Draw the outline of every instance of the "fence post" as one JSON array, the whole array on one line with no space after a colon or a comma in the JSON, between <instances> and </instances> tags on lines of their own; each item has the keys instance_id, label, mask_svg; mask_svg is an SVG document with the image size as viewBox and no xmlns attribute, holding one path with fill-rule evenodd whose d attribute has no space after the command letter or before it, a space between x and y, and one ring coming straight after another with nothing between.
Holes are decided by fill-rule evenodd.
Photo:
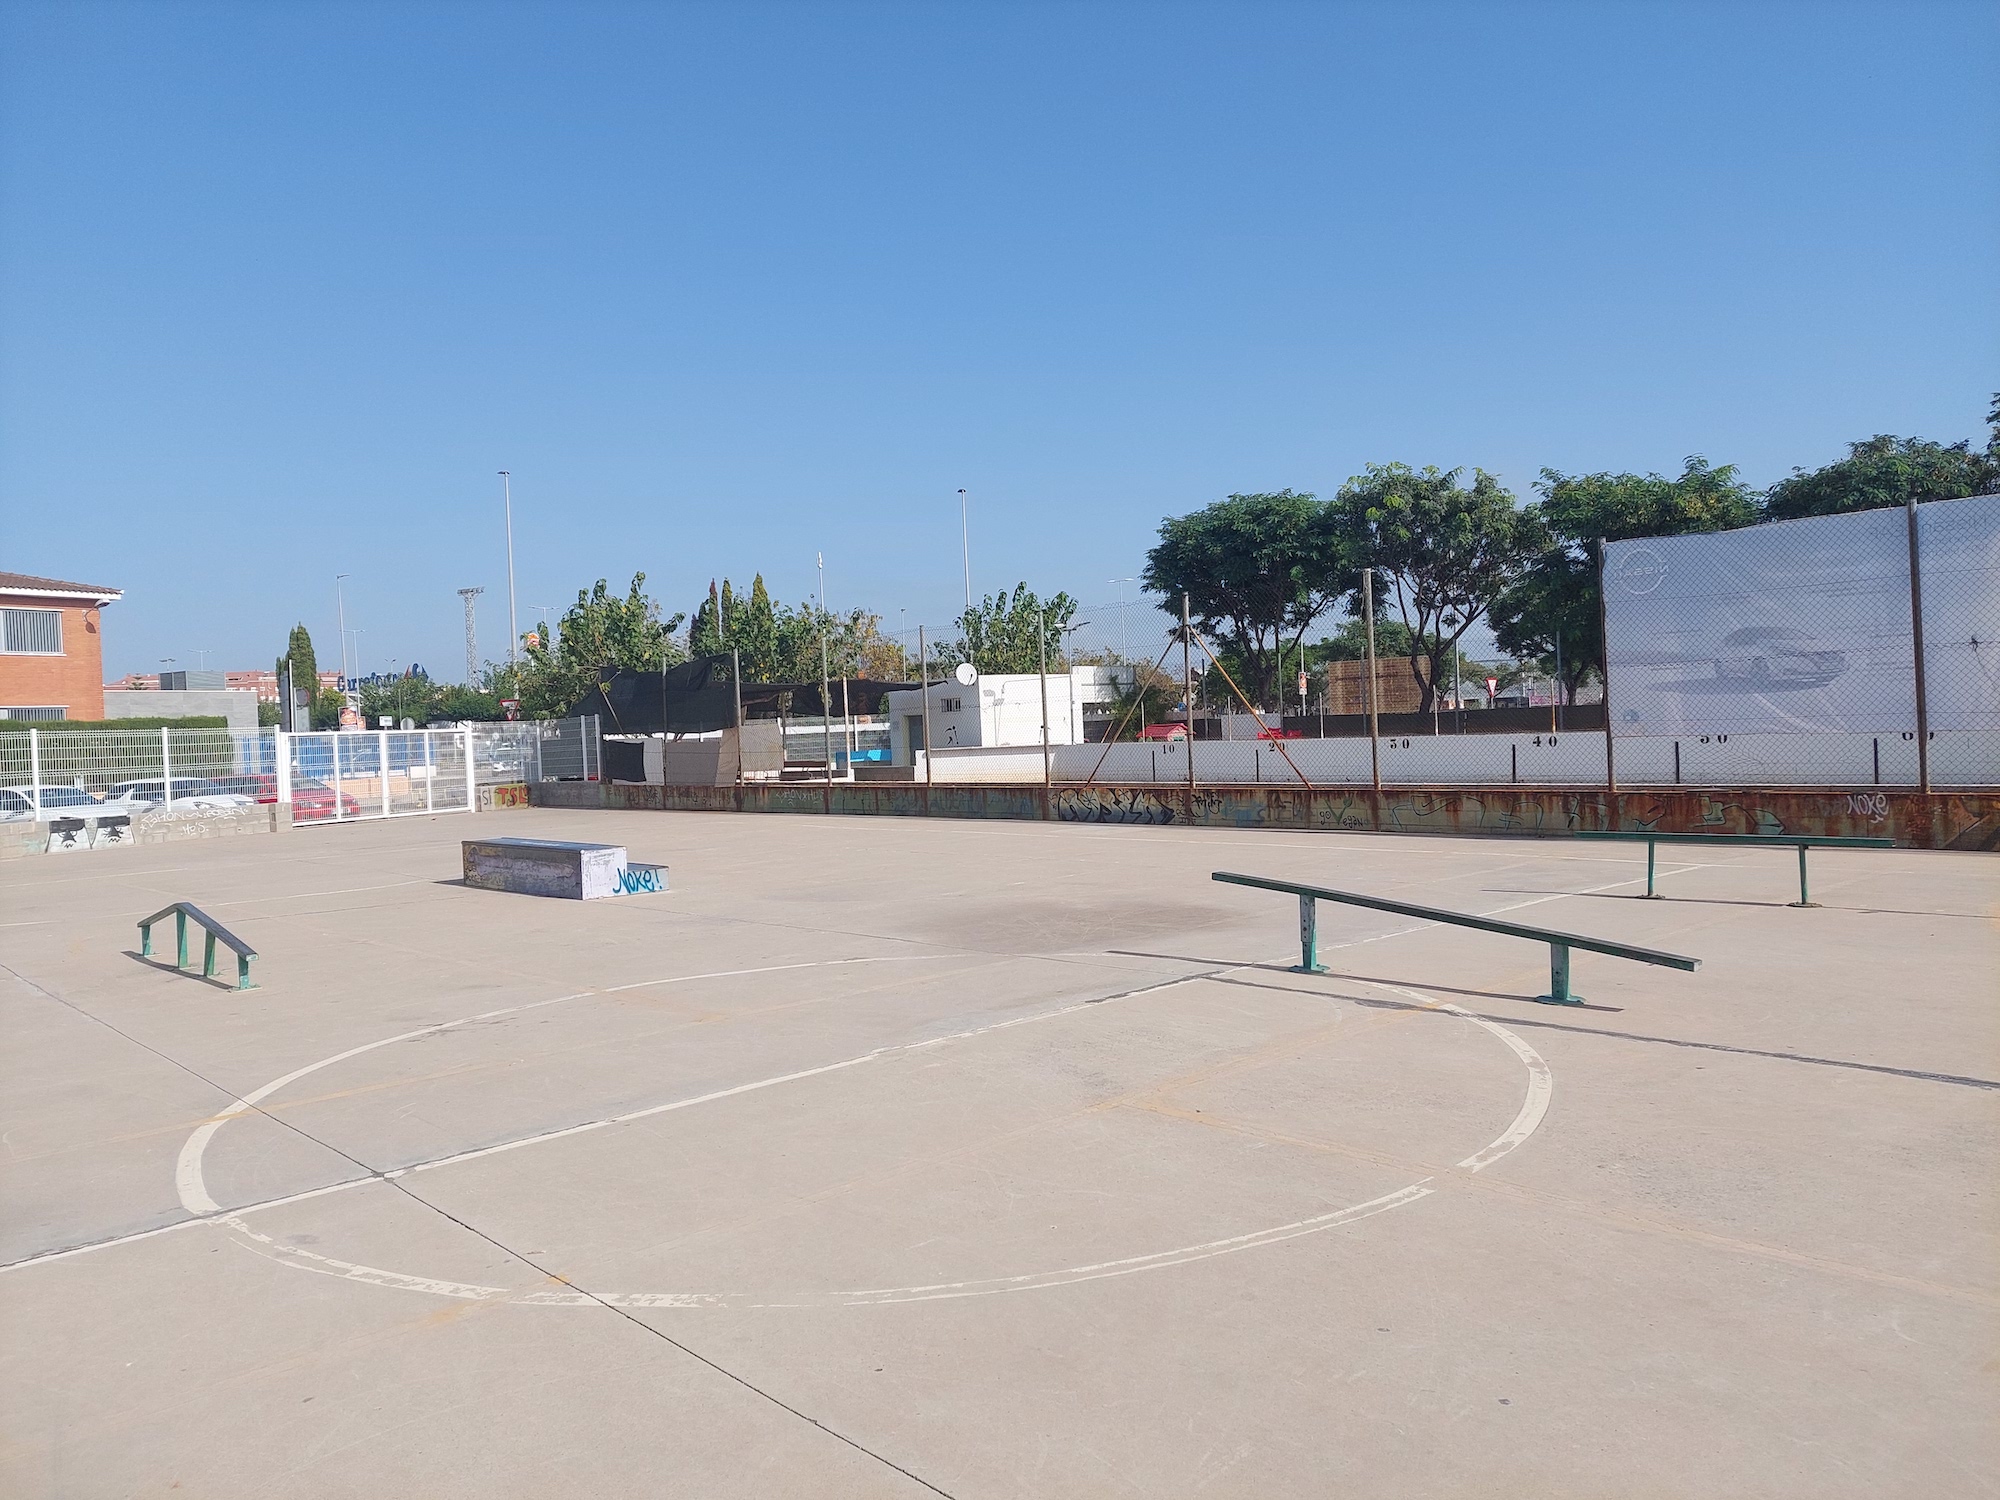
<instances>
[{"instance_id":1,"label":"fence post","mask_svg":"<svg viewBox=\"0 0 2000 1500\"><path fill-rule=\"evenodd\" d=\"M743 742L744 720L742 703L740 649L732 649L732 671L734 695L734 716L737 739L735 784L740 787L743 780Z\"/></svg>"},{"instance_id":2,"label":"fence post","mask_svg":"<svg viewBox=\"0 0 2000 1500\"><path fill-rule=\"evenodd\" d=\"M288 806L292 801L291 766L291 737L284 729L274 731L274 764L277 802Z\"/></svg>"},{"instance_id":3,"label":"fence post","mask_svg":"<svg viewBox=\"0 0 2000 1500\"><path fill-rule=\"evenodd\" d=\"M378 770L381 780L381 808L383 818L391 816L391 803L389 781L389 761L388 732L378 730Z\"/></svg>"},{"instance_id":4,"label":"fence post","mask_svg":"<svg viewBox=\"0 0 2000 1500\"><path fill-rule=\"evenodd\" d=\"M1046 611L1038 609L1038 670L1040 693L1042 756L1044 764L1044 817L1048 815L1049 789L1052 783L1052 754L1050 733L1046 653Z\"/></svg>"},{"instance_id":5,"label":"fence post","mask_svg":"<svg viewBox=\"0 0 2000 1500\"><path fill-rule=\"evenodd\" d=\"M929 789L932 783L932 738L928 686L928 661L924 625L919 625L919 641L922 725L925 783L924 811L929 814Z\"/></svg>"},{"instance_id":6,"label":"fence post","mask_svg":"<svg viewBox=\"0 0 2000 1500\"><path fill-rule=\"evenodd\" d=\"M1184 662L1184 709L1187 732L1187 788L1190 796L1189 815L1193 815L1192 799L1197 784L1194 761L1195 747L1195 705L1191 661L1192 630L1188 596L1183 593L1182 638Z\"/></svg>"},{"instance_id":7,"label":"fence post","mask_svg":"<svg viewBox=\"0 0 2000 1500\"><path fill-rule=\"evenodd\" d=\"M341 731L337 730L330 733L331 763L332 805L334 821L340 821L343 817L343 796L341 785L340 753Z\"/></svg>"},{"instance_id":8,"label":"fence post","mask_svg":"<svg viewBox=\"0 0 2000 1500\"><path fill-rule=\"evenodd\" d=\"M31 726L28 732L30 757L32 803L34 812L38 818L42 808L40 797L41 784L39 746L39 731Z\"/></svg>"},{"instance_id":9,"label":"fence post","mask_svg":"<svg viewBox=\"0 0 2000 1500\"><path fill-rule=\"evenodd\" d=\"M461 730L466 781L466 811L477 812L475 730L468 723ZM336 794L336 809L338 806L338 799Z\"/></svg>"},{"instance_id":10,"label":"fence post","mask_svg":"<svg viewBox=\"0 0 2000 1500\"><path fill-rule=\"evenodd\" d=\"M1921 586L1918 513L1916 499L1912 495L1906 502L1913 650L1915 707L1920 793L1929 794L1931 790L1928 742L1927 688Z\"/></svg>"},{"instance_id":11,"label":"fence post","mask_svg":"<svg viewBox=\"0 0 2000 1500\"><path fill-rule=\"evenodd\" d=\"M545 780L543 760L543 750L542 739L538 725L535 728L534 742L535 754L535 770L534 781L539 783Z\"/></svg>"},{"instance_id":12,"label":"fence post","mask_svg":"<svg viewBox=\"0 0 2000 1500\"><path fill-rule=\"evenodd\" d=\"M435 797L436 765L434 753L434 732L427 729L421 732L424 754L426 797L426 813L435 812Z\"/></svg>"},{"instance_id":13,"label":"fence post","mask_svg":"<svg viewBox=\"0 0 2000 1500\"><path fill-rule=\"evenodd\" d=\"M1371 751L1371 778L1373 789L1378 793L1382 788L1379 750L1379 720L1377 696L1377 680L1378 674L1372 593L1374 568L1363 569L1363 594L1366 643L1367 681L1365 687Z\"/></svg>"},{"instance_id":14,"label":"fence post","mask_svg":"<svg viewBox=\"0 0 2000 1500\"><path fill-rule=\"evenodd\" d=\"M1599 585L1600 649L1603 687L1602 697L1605 719L1606 791L1614 796L1617 792L1613 737L1612 708L1609 685L1608 613L1605 590L1605 554L1603 540L1597 542ZM1563 973L1567 974L1567 954L1565 949ZM1610 811L1615 825L1618 820L1615 808Z\"/></svg>"},{"instance_id":15,"label":"fence post","mask_svg":"<svg viewBox=\"0 0 2000 1500\"><path fill-rule=\"evenodd\" d=\"M170 755L170 730L164 726L160 730L161 738L164 806L165 810L171 811L173 800Z\"/></svg>"}]
</instances>

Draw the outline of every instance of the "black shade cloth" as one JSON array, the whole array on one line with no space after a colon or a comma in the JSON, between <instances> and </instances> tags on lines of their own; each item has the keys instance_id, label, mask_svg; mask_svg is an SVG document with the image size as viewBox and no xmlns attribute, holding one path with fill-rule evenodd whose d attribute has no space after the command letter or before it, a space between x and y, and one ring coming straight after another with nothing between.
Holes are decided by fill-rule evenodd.
<instances>
[{"instance_id":1,"label":"black shade cloth","mask_svg":"<svg viewBox=\"0 0 2000 1500\"><path fill-rule=\"evenodd\" d=\"M634 735L707 733L736 725L737 688L728 675L733 661L727 656L708 656L656 673L607 666L600 669L598 683L564 717L596 715L604 733ZM784 714L808 717L822 717L821 684L815 683L744 683L741 691L744 715L753 718ZM918 690L919 684L855 678L830 683L831 715L878 716L887 693Z\"/></svg>"}]
</instances>

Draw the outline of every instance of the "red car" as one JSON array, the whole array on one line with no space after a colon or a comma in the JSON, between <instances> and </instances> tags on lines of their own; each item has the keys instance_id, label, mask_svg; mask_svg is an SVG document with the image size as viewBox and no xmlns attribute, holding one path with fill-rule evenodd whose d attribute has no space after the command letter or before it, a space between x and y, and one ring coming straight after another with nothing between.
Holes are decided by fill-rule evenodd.
<instances>
[{"instance_id":1,"label":"red car","mask_svg":"<svg viewBox=\"0 0 2000 1500\"><path fill-rule=\"evenodd\" d=\"M336 815L333 788L311 777L294 777L291 784L294 818L308 821L338 817L357 817L361 815L360 803L350 794L339 793L339 811ZM261 804L277 803L277 777L268 773L209 778L218 786L228 791L253 797Z\"/></svg>"}]
</instances>

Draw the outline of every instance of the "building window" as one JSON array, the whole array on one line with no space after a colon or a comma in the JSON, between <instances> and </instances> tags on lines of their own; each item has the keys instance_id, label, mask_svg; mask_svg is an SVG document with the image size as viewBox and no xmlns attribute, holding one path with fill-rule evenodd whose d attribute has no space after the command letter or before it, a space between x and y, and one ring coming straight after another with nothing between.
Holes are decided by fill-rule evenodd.
<instances>
[{"instance_id":1,"label":"building window","mask_svg":"<svg viewBox=\"0 0 2000 1500\"><path fill-rule=\"evenodd\" d=\"M0 652L7 654L33 654L62 655L61 612L55 609L32 609L0 608Z\"/></svg>"},{"instance_id":2,"label":"building window","mask_svg":"<svg viewBox=\"0 0 2000 1500\"><path fill-rule=\"evenodd\" d=\"M962 711L962 698L942 698L940 704L940 712L953 713Z\"/></svg>"},{"instance_id":3,"label":"building window","mask_svg":"<svg viewBox=\"0 0 2000 1500\"><path fill-rule=\"evenodd\" d=\"M60 721L66 719L66 708L61 706L18 706L14 707L0 707L0 719L28 721Z\"/></svg>"}]
</instances>

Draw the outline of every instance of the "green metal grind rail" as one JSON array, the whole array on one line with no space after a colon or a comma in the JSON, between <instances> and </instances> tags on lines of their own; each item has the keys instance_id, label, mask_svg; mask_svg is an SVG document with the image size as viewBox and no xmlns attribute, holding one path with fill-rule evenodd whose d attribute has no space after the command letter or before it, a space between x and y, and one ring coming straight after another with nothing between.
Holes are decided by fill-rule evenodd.
<instances>
[{"instance_id":1,"label":"green metal grind rail","mask_svg":"<svg viewBox=\"0 0 2000 1500\"><path fill-rule=\"evenodd\" d=\"M1212 872L1213 881L1297 895L1300 905L1301 962L1294 972L1323 973L1327 970L1318 962L1316 902L1324 900L1545 943L1550 947L1551 994L1535 998L1551 1003L1573 1005L1583 1003L1570 989L1571 949L1575 949L1692 972L1700 967L1700 959L1650 949L1453 911L1296 883L1226 872Z\"/></svg>"},{"instance_id":2,"label":"green metal grind rail","mask_svg":"<svg viewBox=\"0 0 2000 1500\"><path fill-rule=\"evenodd\" d=\"M188 939L188 924L190 917L205 930L203 977L214 977L216 972L216 949L218 940L236 954L238 970L237 990L254 988L250 978L250 965L257 952L191 903L177 902L140 921L141 957L152 957L151 928L170 914L176 921L177 970L185 968L189 962Z\"/></svg>"},{"instance_id":3,"label":"green metal grind rail","mask_svg":"<svg viewBox=\"0 0 2000 1500\"><path fill-rule=\"evenodd\" d=\"M1655 888L1656 846L1661 843L1720 845L1732 846L1796 847L1798 860L1800 899L1788 905L1801 909L1819 905L1810 900L1807 873L1807 850L1811 847L1853 848L1893 848L1896 842L1890 838L1793 835L1744 835L1625 831L1580 831L1573 836L1584 839L1623 841L1645 840L1647 847L1647 886L1643 899L1666 899Z\"/></svg>"}]
</instances>

